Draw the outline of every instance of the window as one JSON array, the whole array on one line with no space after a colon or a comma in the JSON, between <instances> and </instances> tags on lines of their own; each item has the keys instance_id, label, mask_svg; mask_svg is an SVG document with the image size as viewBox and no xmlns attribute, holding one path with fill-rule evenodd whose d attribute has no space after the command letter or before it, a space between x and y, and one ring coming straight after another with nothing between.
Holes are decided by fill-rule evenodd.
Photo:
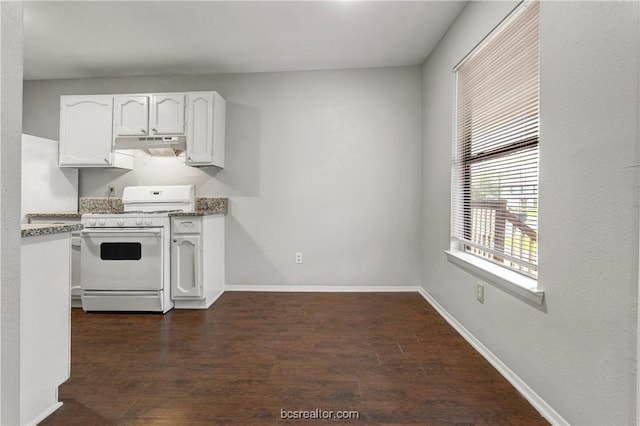
<instances>
[{"instance_id":1,"label":"window","mask_svg":"<svg viewBox=\"0 0 640 426\"><path fill-rule=\"evenodd\" d=\"M538 163L539 139L539 48L538 1L529 1L521 5L455 68L457 84L456 129L456 140L454 144L452 207L452 250L465 252L532 278L537 278L538 250Z\"/></svg>"}]
</instances>

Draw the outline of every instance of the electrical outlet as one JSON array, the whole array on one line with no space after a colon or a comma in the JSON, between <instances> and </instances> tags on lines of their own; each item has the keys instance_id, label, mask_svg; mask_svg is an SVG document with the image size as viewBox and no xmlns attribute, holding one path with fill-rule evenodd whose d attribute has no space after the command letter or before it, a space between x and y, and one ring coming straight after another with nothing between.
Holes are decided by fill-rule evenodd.
<instances>
[{"instance_id":1,"label":"electrical outlet","mask_svg":"<svg viewBox=\"0 0 640 426\"><path fill-rule=\"evenodd\" d=\"M476 284L477 285L476 290L476 297L479 303L484 303L484 294L485 284L479 281L477 281Z\"/></svg>"},{"instance_id":2,"label":"electrical outlet","mask_svg":"<svg viewBox=\"0 0 640 426\"><path fill-rule=\"evenodd\" d=\"M298 264L302 264L303 262L302 253L299 252L295 254L295 263Z\"/></svg>"}]
</instances>

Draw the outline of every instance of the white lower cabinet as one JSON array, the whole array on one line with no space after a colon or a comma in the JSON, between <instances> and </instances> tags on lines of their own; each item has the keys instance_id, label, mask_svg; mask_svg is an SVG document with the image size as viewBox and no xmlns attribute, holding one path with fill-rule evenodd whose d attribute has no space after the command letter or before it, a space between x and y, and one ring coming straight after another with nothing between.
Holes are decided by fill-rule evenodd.
<instances>
[{"instance_id":1,"label":"white lower cabinet","mask_svg":"<svg viewBox=\"0 0 640 426\"><path fill-rule=\"evenodd\" d=\"M82 291L80 279L80 266L81 256L80 231L75 231L71 233L71 277L70 284L71 306L80 308L82 307L82 303L81 299ZM70 218L63 216L48 216L46 217L31 217L27 220L32 224L80 224L80 218Z\"/></svg>"},{"instance_id":2,"label":"white lower cabinet","mask_svg":"<svg viewBox=\"0 0 640 426\"><path fill-rule=\"evenodd\" d=\"M19 400L14 401L15 405L11 404L11 410L3 410L1 424L6 425L36 425L62 405L58 397L58 387L70 378L70 292L69 288L70 274L70 233L62 233L21 238L20 257L20 302L19 315L20 345L18 370L19 374ZM13 361L9 358L8 365Z\"/></svg>"},{"instance_id":3,"label":"white lower cabinet","mask_svg":"<svg viewBox=\"0 0 640 426\"><path fill-rule=\"evenodd\" d=\"M222 294L224 285L224 215L211 215L207 216L180 216L172 218L171 229L171 294L176 309L207 309Z\"/></svg>"},{"instance_id":4,"label":"white lower cabinet","mask_svg":"<svg viewBox=\"0 0 640 426\"><path fill-rule=\"evenodd\" d=\"M174 299L185 298L201 298L203 293L202 278L202 235L175 235L172 241L172 256L174 259L172 263L172 294Z\"/></svg>"}]
</instances>

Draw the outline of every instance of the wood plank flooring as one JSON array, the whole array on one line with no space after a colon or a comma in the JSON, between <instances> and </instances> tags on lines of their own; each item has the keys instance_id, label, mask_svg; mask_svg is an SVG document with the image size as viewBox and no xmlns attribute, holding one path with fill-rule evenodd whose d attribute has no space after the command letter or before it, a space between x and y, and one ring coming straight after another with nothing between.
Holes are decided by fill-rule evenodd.
<instances>
[{"instance_id":1,"label":"wood plank flooring","mask_svg":"<svg viewBox=\"0 0 640 426\"><path fill-rule=\"evenodd\" d=\"M72 311L72 378L60 387L60 397L64 405L44 421L42 425L274 425L279 424L420 425L544 425L548 424L512 386L435 312L418 293L251 293L227 292L208 310L173 310L166 314L87 314L77 308ZM311 420L282 419L282 411L306 410L311 417L323 411L357 411L360 418Z\"/></svg>"}]
</instances>

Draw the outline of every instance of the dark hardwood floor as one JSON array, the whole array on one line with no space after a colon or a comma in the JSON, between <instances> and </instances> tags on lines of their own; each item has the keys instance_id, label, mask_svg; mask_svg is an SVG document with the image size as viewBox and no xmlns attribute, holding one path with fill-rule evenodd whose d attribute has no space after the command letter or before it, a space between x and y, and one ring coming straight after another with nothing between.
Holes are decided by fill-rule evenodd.
<instances>
[{"instance_id":1,"label":"dark hardwood floor","mask_svg":"<svg viewBox=\"0 0 640 426\"><path fill-rule=\"evenodd\" d=\"M220 424L253 425L263 424L436 425L542 425L548 424L514 388L434 311L418 293L249 293L227 292L208 310L173 310L166 314L87 314L76 308L72 314L72 358L71 379L60 387L60 398L65 404L41 424L46 425L213 425ZM348 420L294 420L281 418L282 411L315 410L358 411L359 418Z\"/></svg>"}]
</instances>

